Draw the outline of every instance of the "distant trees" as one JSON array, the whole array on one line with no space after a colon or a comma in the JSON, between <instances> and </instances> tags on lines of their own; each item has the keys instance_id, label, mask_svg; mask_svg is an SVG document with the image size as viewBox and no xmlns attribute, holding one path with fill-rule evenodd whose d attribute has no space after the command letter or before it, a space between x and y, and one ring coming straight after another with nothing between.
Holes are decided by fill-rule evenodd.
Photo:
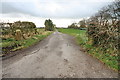
<instances>
[{"instance_id":1,"label":"distant trees","mask_svg":"<svg viewBox=\"0 0 120 80\"><path fill-rule=\"evenodd\" d=\"M48 19L49 20L45 20L44 26L45 24L45 30L49 31L53 31L55 27L55 24L53 24L52 20Z\"/></svg>"},{"instance_id":2,"label":"distant trees","mask_svg":"<svg viewBox=\"0 0 120 80\"><path fill-rule=\"evenodd\" d=\"M86 24L87 26L86 21L87 20L83 19L81 20L77 23L72 23L72 24L68 26L68 28L72 28L77 29L86 28L87 27Z\"/></svg>"},{"instance_id":3,"label":"distant trees","mask_svg":"<svg viewBox=\"0 0 120 80\"><path fill-rule=\"evenodd\" d=\"M80 28L85 28L86 26L86 20L84 19L78 22L78 23L80 26Z\"/></svg>"},{"instance_id":4,"label":"distant trees","mask_svg":"<svg viewBox=\"0 0 120 80\"><path fill-rule=\"evenodd\" d=\"M68 28L72 28L77 29L78 27L77 23L72 23L72 24L68 26Z\"/></svg>"}]
</instances>

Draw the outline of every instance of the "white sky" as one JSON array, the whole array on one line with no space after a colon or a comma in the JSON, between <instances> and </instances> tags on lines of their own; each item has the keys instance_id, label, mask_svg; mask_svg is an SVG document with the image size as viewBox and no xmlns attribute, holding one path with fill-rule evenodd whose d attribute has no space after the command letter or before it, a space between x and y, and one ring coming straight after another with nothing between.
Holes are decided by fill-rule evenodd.
<instances>
[{"instance_id":1,"label":"white sky","mask_svg":"<svg viewBox=\"0 0 120 80\"><path fill-rule=\"evenodd\" d=\"M101 8L109 4L114 0L1 0L0 5L0 21L10 22L19 21L17 20L26 21L31 21L35 23L37 27L44 27L44 22L45 20L50 18L57 27L66 27L71 24L71 23L80 21L83 18L87 18L95 14Z\"/></svg>"}]
</instances>

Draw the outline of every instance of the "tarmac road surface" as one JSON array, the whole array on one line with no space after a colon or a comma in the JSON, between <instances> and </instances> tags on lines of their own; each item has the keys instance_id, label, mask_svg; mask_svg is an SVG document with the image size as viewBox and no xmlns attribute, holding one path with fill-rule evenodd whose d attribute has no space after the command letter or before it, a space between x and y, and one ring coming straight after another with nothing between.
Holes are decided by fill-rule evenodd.
<instances>
[{"instance_id":1,"label":"tarmac road surface","mask_svg":"<svg viewBox=\"0 0 120 80\"><path fill-rule=\"evenodd\" d=\"M16 52L19 54L15 56L4 60L3 61L3 66L2 70L3 72L2 77L5 78L116 78L118 77L118 73L110 69L96 59L90 56L82 51L79 50L81 50L79 46L79 45L76 44L74 40L75 40L74 37L56 31L45 39L37 44L27 49Z\"/></svg>"}]
</instances>

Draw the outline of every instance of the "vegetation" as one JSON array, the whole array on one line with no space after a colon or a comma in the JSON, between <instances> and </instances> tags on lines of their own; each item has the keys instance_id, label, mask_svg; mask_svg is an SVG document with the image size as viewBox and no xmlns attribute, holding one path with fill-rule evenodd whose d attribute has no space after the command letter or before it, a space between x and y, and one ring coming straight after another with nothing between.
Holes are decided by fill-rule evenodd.
<instances>
[{"instance_id":1,"label":"vegetation","mask_svg":"<svg viewBox=\"0 0 120 80\"><path fill-rule=\"evenodd\" d=\"M79 22L80 26L78 27L82 28L85 27L87 28L86 33L87 34L83 34L81 31L82 30L75 30L76 28L76 27L75 24L73 24L67 28L75 28L75 29L59 29L60 32L61 30L61 32L73 35L75 35L77 39L77 41L81 46L88 51L88 53L96 57L109 66L117 70L120 70L120 67L117 65L119 64L118 62L120 58L118 55L119 55L120 48L119 44L120 46L119 38L120 40L120 34L119 36L120 32L119 27L120 23L119 18L120 14L119 16L120 8L119 10L120 2L119 0L116 0L116 1L109 5L103 8L97 13L88 19L84 19L80 21Z\"/></svg>"},{"instance_id":2,"label":"vegetation","mask_svg":"<svg viewBox=\"0 0 120 80\"><path fill-rule=\"evenodd\" d=\"M53 24L52 20L48 19L49 20L45 20L44 26L45 24L45 30L48 31L54 31L55 25L56 24Z\"/></svg>"},{"instance_id":3,"label":"vegetation","mask_svg":"<svg viewBox=\"0 0 120 80\"><path fill-rule=\"evenodd\" d=\"M37 34L36 27L36 25L32 22L27 22L23 21L25 22L17 21L18 22L10 23L1 23L0 25L2 25L1 29L2 27L2 33L1 37L2 39L13 38L16 40L20 40L27 39L27 38L32 36L36 34Z\"/></svg>"},{"instance_id":4,"label":"vegetation","mask_svg":"<svg viewBox=\"0 0 120 80\"><path fill-rule=\"evenodd\" d=\"M77 24L78 23L72 23L72 24L68 26L68 28L72 28L77 29L79 28Z\"/></svg>"},{"instance_id":5,"label":"vegetation","mask_svg":"<svg viewBox=\"0 0 120 80\"><path fill-rule=\"evenodd\" d=\"M80 45L81 45L82 48L83 46L83 50L88 52L88 53L94 57L95 57L104 63L108 66L114 69L114 70L118 70L118 56L117 56L110 54L114 52L114 49L109 48L106 50L110 52L103 53L104 51L104 47L99 46L99 47L94 46L92 45L92 41L90 41L87 35L87 31L85 30L71 29L65 29L61 28L57 30L60 32L65 33L76 37L76 42Z\"/></svg>"},{"instance_id":6,"label":"vegetation","mask_svg":"<svg viewBox=\"0 0 120 80\"><path fill-rule=\"evenodd\" d=\"M100 45L105 48L109 48L107 47L111 48L109 47L116 49L116 50L118 49L118 45L120 44L118 41L119 37L118 35L119 31L118 29L119 25L119 16L117 11L114 11L120 9L117 7L118 3L116 2L117 3L112 3L114 4L107 6L109 7L106 7L99 11L96 15L91 17L88 21L88 33L89 39L90 37L93 41L93 45Z\"/></svg>"},{"instance_id":7,"label":"vegetation","mask_svg":"<svg viewBox=\"0 0 120 80\"><path fill-rule=\"evenodd\" d=\"M88 32L87 30L88 37L90 42L92 42L92 46L97 47L99 51L100 50L101 50L100 54L104 54L104 55L108 56L109 61L112 61L114 58L116 61L114 61L114 63L110 62L112 63L106 62L106 64L107 64L115 67L115 63L117 64L118 64L117 59L118 61L119 57L118 54L120 50L120 43L119 41L120 37L119 33L120 35L119 27L120 23L119 22L119 11L120 13L119 7L120 2L116 0L116 1L109 5L103 8L97 13L93 16L91 17L87 20L88 26ZM117 66L116 66L116 69L120 68Z\"/></svg>"},{"instance_id":8,"label":"vegetation","mask_svg":"<svg viewBox=\"0 0 120 80\"><path fill-rule=\"evenodd\" d=\"M86 20L84 19L83 19L77 23L72 23L72 24L67 27L69 28L78 29L82 29L80 30L84 29L85 30L87 26L86 24L87 24Z\"/></svg>"},{"instance_id":9,"label":"vegetation","mask_svg":"<svg viewBox=\"0 0 120 80\"><path fill-rule=\"evenodd\" d=\"M17 41L13 38L8 38L4 40L3 39L1 44L0 42L0 46L2 46L2 52L3 54L1 55L6 55L13 52L14 51L21 49L26 48L33 45L46 37L52 33L53 32L47 31L46 31L43 29L36 29L41 32L39 33L41 34L38 34L23 40L19 40L19 42L17 39Z\"/></svg>"},{"instance_id":10,"label":"vegetation","mask_svg":"<svg viewBox=\"0 0 120 80\"><path fill-rule=\"evenodd\" d=\"M18 22L10 23L0 23L1 27L1 31L2 35L0 35L0 37L2 40L2 42L0 42L0 47L2 47L2 55L0 55L1 56L8 55L8 54L13 52L14 51L24 48L26 48L45 38L47 36L53 32L49 31L45 31L45 29L43 28L36 28L35 24L32 22L26 22L16 21Z\"/></svg>"},{"instance_id":11,"label":"vegetation","mask_svg":"<svg viewBox=\"0 0 120 80\"><path fill-rule=\"evenodd\" d=\"M84 19L78 22L78 23L80 26L80 28L86 28L86 20Z\"/></svg>"}]
</instances>

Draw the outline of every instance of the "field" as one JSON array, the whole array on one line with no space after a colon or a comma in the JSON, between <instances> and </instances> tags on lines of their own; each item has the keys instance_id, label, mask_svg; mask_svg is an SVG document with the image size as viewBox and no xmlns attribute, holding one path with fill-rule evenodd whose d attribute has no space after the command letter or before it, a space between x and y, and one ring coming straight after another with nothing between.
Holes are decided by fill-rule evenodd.
<instances>
[{"instance_id":1,"label":"field","mask_svg":"<svg viewBox=\"0 0 120 80\"><path fill-rule=\"evenodd\" d=\"M87 35L85 30L71 29L65 29L61 28L57 30L60 32L65 33L76 37L76 41L83 49L84 50L90 55L98 59L103 63L107 65L108 67L113 69L117 71L119 70L118 67L118 57L119 56L115 55L110 54L115 51L110 48L107 49L108 53L106 52L107 53L103 53L104 48L102 47L96 47L92 45L92 41L88 39Z\"/></svg>"},{"instance_id":2,"label":"field","mask_svg":"<svg viewBox=\"0 0 120 80\"><path fill-rule=\"evenodd\" d=\"M4 56L9 54L17 50L18 50L29 47L42 40L46 37L52 33L52 31L46 31L43 29L37 29L37 30L39 33L30 37L29 38L17 41L13 38L11 38L3 39L1 43L0 41L0 47L2 47L2 55L0 55L0 56Z\"/></svg>"}]
</instances>

